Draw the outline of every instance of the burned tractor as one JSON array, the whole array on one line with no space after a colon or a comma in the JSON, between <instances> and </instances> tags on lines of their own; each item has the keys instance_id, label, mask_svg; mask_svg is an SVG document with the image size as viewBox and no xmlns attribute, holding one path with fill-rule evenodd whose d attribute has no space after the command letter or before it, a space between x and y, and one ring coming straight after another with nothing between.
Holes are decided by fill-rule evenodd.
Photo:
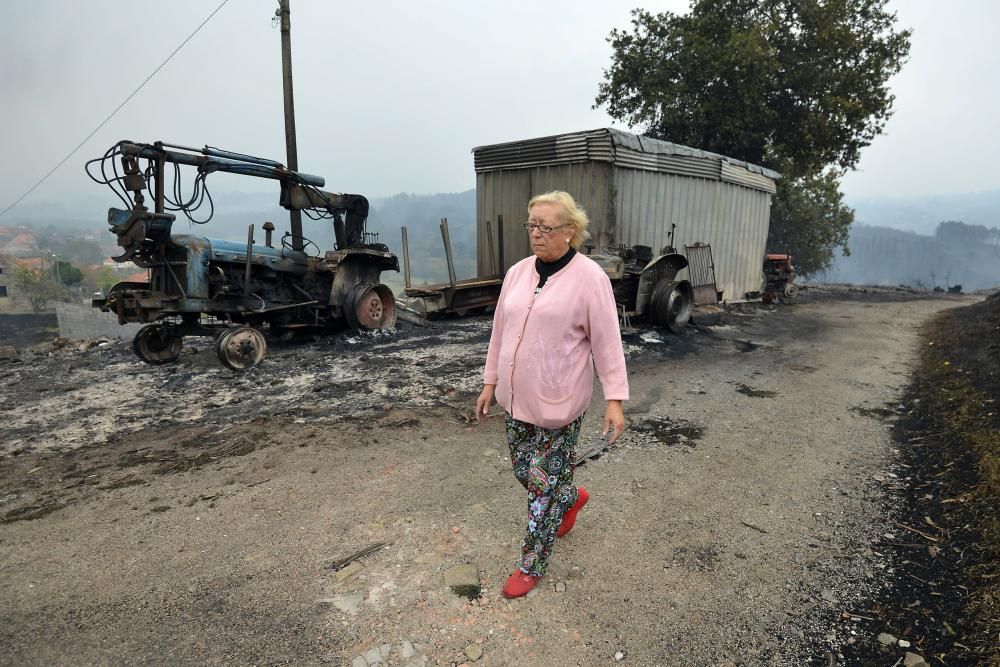
<instances>
[{"instance_id":1,"label":"burned tractor","mask_svg":"<svg viewBox=\"0 0 1000 667\"><path fill-rule=\"evenodd\" d=\"M655 325L665 327L676 334L690 321L694 297L692 285L688 280L677 280L677 274L689 265L687 259L669 246L663 248L658 256L654 257L651 247L642 245L630 246L601 246L601 254L589 254L589 258L600 264L610 279L623 324L634 316L643 316Z\"/></svg>"},{"instance_id":2,"label":"burned tractor","mask_svg":"<svg viewBox=\"0 0 1000 667\"><path fill-rule=\"evenodd\" d=\"M761 300L765 303L772 303L780 297L789 300L793 299L799 294L799 287L794 283L795 275L791 255L787 253L768 253L765 257L763 272L765 285Z\"/></svg>"},{"instance_id":3,"label":"burned tractor","mask_svg":"<svg viewBox=\"0 0 1000 667\"><path fill-rule=\"evenodd\" d=\"M148 270L149 281L114 284L106 298L94 300L93 306L117 314L120 323L148 323L136 334L131 347L138 357L149 364L164 364L178 359L184 336L215 336L218 359L231 370L245 370L259 363L266 355L265 331L272 335L301 331L389 328L395 324L395 299L390 289L379 282L381 271L399 270L398 258L365 229L369 202L362 195L325 193L323 178L289 170L278 162L208 147L197 149L161 143L141 144L124 141L113 146L103 157L88 162L87 171L95 181L109 185L129 208L109 208L108 222L123 252L113 260L133 263ZM195 219L192 213L203 204L213 205L204 180L216 170L279 181L281 206L292 212L292 231L273 243L274 224L264 223L264 245L254 239L254 225L250 225L246 242L210 239L199 235L171 233L176 211L181 211L194 223L208 222ZM336 246L324 254L302 235L299 211L312 218L332 220ZM180 186L180 166L197 167L192 195L184 200ZM168 170L174 177L172 196L168 195L165 181ZM153 201L153 211L144 204L148 195ZM100 175L91 172L99 164Z\"/></svg>"}]
</instances>

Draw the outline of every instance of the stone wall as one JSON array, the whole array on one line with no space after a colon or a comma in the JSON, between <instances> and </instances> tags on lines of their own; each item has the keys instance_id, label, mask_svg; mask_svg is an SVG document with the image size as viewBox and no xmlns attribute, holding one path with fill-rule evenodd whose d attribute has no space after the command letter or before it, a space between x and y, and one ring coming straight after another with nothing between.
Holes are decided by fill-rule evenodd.
<instances>
[{"instance_id":1,"label":"stone wall","mask_svg":"<svg viewBox=\"0 0 1000 667\"><path fill-rule=\"evenodd\" d=\"M72 340L97 337L115 337L130 340L143 325L136 323L120 325L115 314L103 312L98 309L85 305L66 303L59 303L55 306L60 336Z\"/></svg>"}]
</instances>

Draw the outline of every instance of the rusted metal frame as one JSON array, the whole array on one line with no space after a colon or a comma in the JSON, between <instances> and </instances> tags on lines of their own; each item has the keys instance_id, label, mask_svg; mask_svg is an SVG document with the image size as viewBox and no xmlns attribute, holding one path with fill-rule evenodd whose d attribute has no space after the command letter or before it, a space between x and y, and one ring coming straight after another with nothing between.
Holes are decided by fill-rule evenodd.
<instances>
[{"instance_id":1,"label":"rusted metal frame","mask_svg":"<svg viewBox=\"0 0 1000 667\"><path fill-rule=\"evenodd\" d=\"M245 267L244 290L244 296L250 296L250 283L252 260L253 245L254 239L253 237L254 225L250 223L248 230L247 249Z\"/></svg>"},{"instance_id":2,"label":"rusted metal frame","mask_svg":"<svg viewBox=\"0 0 1000 667\"><path fill-rule=\"evenodd\" d=\"M267 313L284 310L315 305L319 303L316 299L311 301L272 307L254 311L253 314Z\"/></svg>"},{"instance_id":3,"label":"rusted metal frame","mask_svg":"<svg viewBox=\"0 0 1000 667\"><path fill-rule=\"evenodd\" d=\"M291 283L291 287L296 290L303 295L308 299L314 299L313 295L312 295L297 284Z\"/></svg>"},{"instance_id":4,"label":"rusted metal frame","mask_svg":"<svg viewBox=\"0 0 1000 667\"><path fill-rule=\"evenodd\" d=\"M284 167L275 162L276 166L248 160L237 160L202 154L198 155L168 150L151 145L122 142L119 146L123 156L155 160L162 158L167 162L196 167L206 173L218 171L281 181L291 181L295 183L309 185L319 188L326 186L324 177L299 172Z\"/></svg>"},{"instance_id":5,"label":"rusted metal frame","mask_svg":"<svg viewBox=\"0 0 1000 667\"><path fill-rule=\"evenodd\" d=\"M179 289L183 298L187 299L187 294L184 286L174 272L170 262L166 256L166 246L162 245L160 247L160 251L162 263L167 269L170 274L173 278Z\"/></svg>"},{"instance_id":6,"label":"rusted metal frame","mask_svg":"<svg viewBox=\"0 0 1000 667\"><path fill-rule=\"evenodd\" d=\"M440 227L444 246L446 261L449 277L449 285L453 287L457 281L455 272L448 228L448 223L447 218L441 218L440 223Z\"/></svg>"},{"instance_id":7,"label":"rusted metal frame","mask_svg":"<svg viewBox=\"0 0 1000 667\"><path fill-rule=\"evenodd\" d=\"M451 292L448 308L465 309L487 306L497 303L499 295L499 285L494 286L484 286L466 290L457 289Z\"/></svg>"},{"instance_id":8,"label":"rusted metal frame","mask_svg":"<svg viewBox=\"0 0 1000 667\"><path fill-rule=\"evenodd\" d=\"M164 213L165 209L165 193L164 172L165 162L162 156L154 160L155 169L154 173L155 185L155 213Z\"/></svg>"},{"instance_id":9,"label":"rusted metal frame","mask_svg":"<svg viewBox=\"0 0 1000 667\"><path fill-rule=\"evenodd\" d=\"M498 255L499 270L497 275L504 276L506 271L504 259L504 234L503 215L498 213L497 218Z\"/></svg>"},{"instance_id":10,"label":"rusted metal frame","mask_svg":"<svg viewBox=\"0 0 1000 667\"><path fill-rule=\"evenodd\" d=\"M493 241L491 220L485 220L485 226L487 247L489 258L491 275L497 275L496 267L495 263Z\"/></svg>"},{"instance_id":11,"label":"rusted metal frame","mask_svg":"<svg viewBox=\"0 0 1000 667\"><path fill-rule=\"evenodd\" d=\"M714 260L710 244L697 244L693 246L684 246L690 265L689 272L695 304L699 305L714 304L718 303L717 281L714 269Z\"/></svg>"},{"instance_id":12,"label":"rusted metal frame","mask_svg":"<svg viewBox=\"0 0 1000 667\"><path fill-rule=\"evenodd\" d=\"M401 226L403 256L404 284L406 289L411 289L411 280L408 245L408 231L406 226Z\"/></svg>"}]
</instances>

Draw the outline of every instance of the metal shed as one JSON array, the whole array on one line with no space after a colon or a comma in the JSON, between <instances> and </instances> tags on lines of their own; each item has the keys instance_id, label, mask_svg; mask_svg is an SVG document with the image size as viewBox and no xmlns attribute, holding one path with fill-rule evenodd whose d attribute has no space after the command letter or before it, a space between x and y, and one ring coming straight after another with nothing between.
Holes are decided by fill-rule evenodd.
<instances>
[{"instance_id":1,"label":"metal shed","mask_svg":"<svg viewBox=\"0 0 1000 667\"><path fill-rule=\"evenodd\" d=\"M586 209L591 220L591 240L587 242L597 248L613 244L650 246L656 252L668 244L671 225L676 224L673 246L681 250L698 243L711 245L717 286L726 302L741 301L762 288L762 266L769 224L770 202L779 173L725 156L608 128L478 147L473 149L477 188L477 265L479 277L496 275L531 253L527 235L520 226L527 217L526 204L532 196L556 189L568 191ZM499 267L497 221L503 216L503 267Z\"/></svg>"}]
</instances>

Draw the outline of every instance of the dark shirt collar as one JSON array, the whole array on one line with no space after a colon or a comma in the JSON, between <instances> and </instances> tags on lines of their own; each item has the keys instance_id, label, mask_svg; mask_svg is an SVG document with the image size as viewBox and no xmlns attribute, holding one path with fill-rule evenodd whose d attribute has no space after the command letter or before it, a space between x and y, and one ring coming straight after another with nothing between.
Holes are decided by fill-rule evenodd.
<instances>
[{"instance_id":1,"label":"dark shirt collar","mask_svg":"<svg viewBox=\"0 0 1000 667\"><path fill-rule=\"evenodd\" d=\"M564 255L555 261L549 262L545 262L539 258L536 258L535 267L540 279L536 289L542 289L548 278L567 266L577 253L575 249L570 247Z\"/></svg>"}]
</instances>

